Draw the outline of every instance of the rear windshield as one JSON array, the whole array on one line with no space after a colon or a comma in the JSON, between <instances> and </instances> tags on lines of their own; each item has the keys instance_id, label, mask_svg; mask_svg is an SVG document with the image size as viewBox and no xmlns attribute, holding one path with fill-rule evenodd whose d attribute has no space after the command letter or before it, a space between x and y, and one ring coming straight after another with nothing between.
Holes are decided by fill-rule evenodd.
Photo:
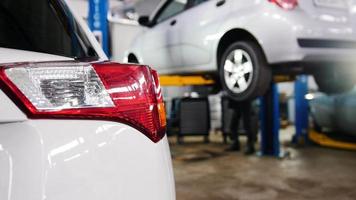
<instances>
[{"instance_id":1,"label":"rear windshield","mask_svg":"<svg viewBox=\"0 0 356 200\"><path fill-rule=\"evenodd\" d=\"M95 51L91 46L89 41L69 11L65 4L59 0L0 0L0 25L1 29L0 34L0 47L32 51L70 57L79 59L82 58L96 58L98 57Z\"/></svg>"}]
</instances>

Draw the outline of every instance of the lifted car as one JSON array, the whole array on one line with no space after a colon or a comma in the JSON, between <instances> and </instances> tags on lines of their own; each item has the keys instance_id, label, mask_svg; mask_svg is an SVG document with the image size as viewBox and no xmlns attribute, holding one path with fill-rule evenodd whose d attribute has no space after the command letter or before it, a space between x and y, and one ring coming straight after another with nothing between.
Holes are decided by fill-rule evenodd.
<instances>
[{"instance_id":1,"label":"lifted car","mask_svg":"<svg viewBox=\"0 0 356 200\"><path fill-rule=\"evenodd\" d=\"M336 93L350 90L355 82L354 78L356 74L355 66L356 42L356 15L354 2L345 0L264 0L255 1L237 0L164 0L151 17L143 16L139 19L140 24L146 27L127 52L125 61L129 62L150 64L157 67L159 72L167 74L206 73L217 74L221 81L222 88L232 97L238 100L252 99L265 93L270 84L272 73L289 74L302 74L309 73L314 75L321 90L328 93Z\"/></svg>"}]
</instances>

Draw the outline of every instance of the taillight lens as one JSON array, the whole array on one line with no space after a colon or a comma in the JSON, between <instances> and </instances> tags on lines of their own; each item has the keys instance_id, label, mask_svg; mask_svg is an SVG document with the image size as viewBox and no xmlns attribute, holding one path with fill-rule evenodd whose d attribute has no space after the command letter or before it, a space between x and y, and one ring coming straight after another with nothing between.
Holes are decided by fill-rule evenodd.
<instances>
[{"instance_id":1,"label":"taillight lens","mask_svg":"<svg viewBox=\"0 0 356 200\"><path fill-rule=\"evenodd\" d=\"M292 10L298 6L298 0L269 0L269 2L275 3L277 5L282 8L286 10Z\"/></svg>"},{"instance_id":2,"label":"taillight lens","mask_svg":"<svg viewBox=\"0 0 356 200\"><path fill-rule=\"evenodd\" d=\"M64 63L38 63L7 66L2 67L0 71L0 78L3 83L4 88L14 100L27 114L29 118L38 119L83 119L106 120L115 121L125 123L139 130L154 142L158 142L164 136L166 123L165 112L162 95L157 73L146 66L115 64L117 63L96 63L92 64L82 63Z\"/></svg>"}]
</instances>

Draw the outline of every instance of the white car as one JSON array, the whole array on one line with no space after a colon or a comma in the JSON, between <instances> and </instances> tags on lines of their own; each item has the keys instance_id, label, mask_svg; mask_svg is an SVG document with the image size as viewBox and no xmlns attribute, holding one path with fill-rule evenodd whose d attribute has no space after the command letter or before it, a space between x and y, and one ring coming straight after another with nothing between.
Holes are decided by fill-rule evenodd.
<instances>
[{"instance_id":1,"label":"white car","mask_svg":"<svg viewBox=\"0 0 356 200\"><path fill-rule=\"evenodd\" d=\"M175 200L175 192L170 153L165 131L165 116L157 73L146 66L121 64L109 62L85 23L71 9L70 5L60 0L2 0L0 4L0 176L0 200L7 200L133 200Z\"/></svg>"},{"instance_id":2,"label":"white car","mask_svg":"<svg viewBox=\"0 0 356 200\"><path fill-rule=\"evenodd\" d=\"M151 16L142 16L139 20L140 24L146 27L127 52L125 61L143 63L158 67L158 72L168 74L205 73L216 74L220 77L222 87L233 97L238 100L253 98L264 93L269 85L272 73L291 74L298 74L309 73L314 74L321 90L330 93L345 91L351 88L354 84L356 64L356 6L354 0L164 0Z\"/></svg>"}]
</instances>

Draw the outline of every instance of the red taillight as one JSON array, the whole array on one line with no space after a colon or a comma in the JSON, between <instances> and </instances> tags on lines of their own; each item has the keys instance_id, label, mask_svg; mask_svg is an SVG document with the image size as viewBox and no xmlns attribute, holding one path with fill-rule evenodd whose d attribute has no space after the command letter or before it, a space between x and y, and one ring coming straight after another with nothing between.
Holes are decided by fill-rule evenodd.
<instances>
[{"instance_id":1,"label":"red taillight","mask_svg":"<svg viewBox=\"0 0 356 200\"><path fill-rule=\"evenodd\" d=\"M269 2L275 3L277 5L282 8L286 10L291 10L297 7L298 5L298 0L269 0Z\"/></svg>"},{"instance_id":2,"label":"red taillight","mask_svg":"<svg viewBox=\"0 0 356 200\"><path fill-rule=\"evenodd\" d=\"M4 90L11 95L9 95L27 114L29 118L38 119L83 119L106 120L115 121L125 123L141 131L154 142L158 142L165 134L166 121L162 95L157 73L146 66L127 65L112 63L84 64L86 63L33 63L13 66L5 66L0 71L0 79L3 83Z\"/></svg>"}]
</instances>

